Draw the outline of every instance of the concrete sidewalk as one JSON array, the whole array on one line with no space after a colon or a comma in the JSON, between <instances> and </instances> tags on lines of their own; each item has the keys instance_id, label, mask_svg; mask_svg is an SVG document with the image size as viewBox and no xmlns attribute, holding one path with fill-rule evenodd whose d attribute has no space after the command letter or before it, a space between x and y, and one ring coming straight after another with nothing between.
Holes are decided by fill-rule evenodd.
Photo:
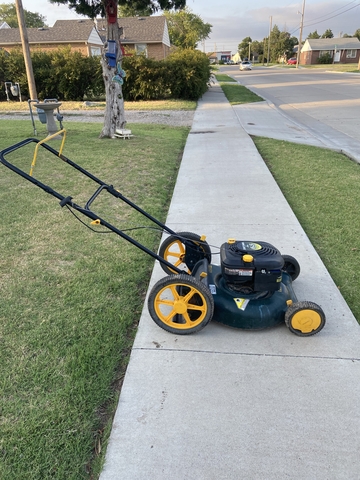
<instances>
[{"instance_id":1,"label":"concrete sidewalk","mask_svg":"<svg viewBox=\"0 0 360 480\"><path fill-rule=\"evenodd\" d=\"M326 148L345 154L350 158L360 163L360 141L351 135L351 131L344 133L344 126L339 118L337 129L298 110L294 110L291 106L283 105L277 106L269 100L265 101L232 106L235 112L241 125L249 135L261 136L276 139ZM262 93L255 89L249 88L257 94ZM286 113L291 110L291 117Z\"/></svg>"},{"instance_id":2,"label":"concrete sidewalk","mask_svg":"<svg viewBox=\"0 0 360 480\"><path fill-rule=\"evenodd\" d=\"M206 234L210 245L219 246L229 238L271 242L284 254L293 255L299 262L303 271L293 285L298 299L314 301L322 306L327 318L326 327L314 337L296 337L284 325L264 331L247 331L229 328L212 322L200 333L187 336L172 335L157 327L150 317L145 304L124 382L114 422L101 480L231 480L334 479L358 480L360 476L360 425L359 402L360 395L359 326L297 220L252 142L220 88L212 87L199 103L188 139L166 224L175 230ZM165 274L157 263L152 274L150 287ZM219 263L218 250L213 246L213 263Z\"/></svg>"}]
</instances>

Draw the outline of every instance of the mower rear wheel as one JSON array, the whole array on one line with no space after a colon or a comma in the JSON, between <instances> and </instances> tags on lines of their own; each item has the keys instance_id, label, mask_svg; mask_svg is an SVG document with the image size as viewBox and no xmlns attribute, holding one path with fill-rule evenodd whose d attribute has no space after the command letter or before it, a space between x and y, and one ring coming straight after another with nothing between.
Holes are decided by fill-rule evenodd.
<instances>
[{"instance_id":1,"label":"mower rear wheel","mask_svg":"<svg viewBox=\"0 0 360 480\"><path fill-rule=\"evenodd\" d=\"M300 272L300 266L297 260L293 257L289 255L282 255L283 258L285 263L282 270L289 274L293 282L299 276Z\"/></svg>"},{"instance_id":2,"label":"mower rear wheel","mask_svg":"<svg viewBox=\"0 0 360 480\"><path fill-rule=\"evenodd\" d=\"M291 332L299 336L310 336L316 334L324 327L326 319L323 311L320 306L315 303L306 301L297 302L289 307L285 314L285 322Z\"/></svg>"},{"instance_id":3,"label":"mower rear wheel","mask_svg":"<svg viewBox=\"0 0 360 480\"><path fill-rule=\"evenodd\" d=\"M213 298L209 289L195 278L185 274L173 274L158 281L152 289L148 299L148 307L150 315L156 324L165 330L171 333L183 335L198 332L208 324L213 316L214 306Z\"/></svg>"},{"instance_id":4,"label":"mower rear wheel","mask_svg":"<svg viewBox=\"0 0 360 480\"><path fill-rule=\"evenodd\" d=\"M178 238L171 234L161 245L158 254L168 262L187 273L191 275L191 271L185 263L185 258L186 248L184 242L181 240L189 240L193 241L210 264L211 262L211 249L206 241L201 239L199 235L189 232L177 232ZM174 274L177 272L164 264L160 263L163 270L168 274Z\"/></svg>"}]
</instances>

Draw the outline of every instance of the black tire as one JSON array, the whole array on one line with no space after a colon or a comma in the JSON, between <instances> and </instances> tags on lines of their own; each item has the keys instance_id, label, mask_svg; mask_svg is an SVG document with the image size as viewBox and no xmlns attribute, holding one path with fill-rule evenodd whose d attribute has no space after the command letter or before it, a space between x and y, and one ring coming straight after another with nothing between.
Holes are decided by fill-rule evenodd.
<instances>
[{"instance_id":1,"label":"black tire","mask_svg":"<svg viewBox=\"0 0 360 480\"><path fill-rule=\"evenodd\" d=\"M206 241L201 239L199 235L189 232L180 232L176 234L180 237L178 238L171 234L161 245L159 251L159 255L167 261L190 275L192 273L184 261L185 255L185 246L181 239L186 240L190 240L194 242L197 249L199 249L199 256L205 257L211 264L211 249ZM177 272L166 265L160 262L162 269L168 274L175 274Z\"/></svg>"},{"instance_id":2,"label":"black tire","mask_svg":"<svg viewBox=\"0 0 360 480\"><path fill-rule=\"evenodd\" d=\"M288 274L289 274L292 280L293 281L298 278L298 277L300 273L300 266L297 260L293 257L289 255L282 255L283 258L285 263L282 269L284 271Z\"/></svg>"},{"instance_id":3,"label":"black tire","mask_svg":"<svg viewBox=\"0 0 360 480\"><path fill-rule=\"evenodd\" d=\"M210 290L203 284L193 277L186 274L173 274L158 281L152 289L148 299L148 307L150 315L156 324L165 330L171 333L182 335L198 332L210 322L213 315L214 307L214 302Z\"/></svg>"},{"instance_id":4,"label":"black tire","mask_svg":"<svg viewBox=\"0 0 360 480\"><path fill-rule=\"evenodd\" d=\"M285 323L291 332L299 336L310 336L316 334L324 327L326 320L325 315L320 306L315 303L306 301L297 302L289 307L285 314Z\"/></svg>"}]
</instances>

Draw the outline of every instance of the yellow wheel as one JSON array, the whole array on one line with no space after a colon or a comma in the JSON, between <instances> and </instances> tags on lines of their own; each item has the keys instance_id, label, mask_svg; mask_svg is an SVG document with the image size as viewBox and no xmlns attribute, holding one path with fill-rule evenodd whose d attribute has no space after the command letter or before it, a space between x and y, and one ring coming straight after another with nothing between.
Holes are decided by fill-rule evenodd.
<instances>
[{"instance_id":1,"label":"yellow wheel","mask_svg":"<svg viewBox=\"0 0 360 480\"><path fill-rule=\"evenodd\" d=\"M203 284L193 277L186 274L173 274L158 281L152 289L149 296L148 303L148 307L150 315L157 325L169 332L182 335L197 332L206 326L210 321L213 315L214 303L210 290Z\"/></svg>"},{"instance_id":2,"label":"yellow wheel","mask_svg":"<svg viewBox=\"0 0 360 480\"><path fill-rule=\"evenodd\" d=\"M207 242L198 235L190 232L178 232L177 236L171 235L161 244L158 254L168 262L187 273L190 274L193 266L185 263L185 254L188 253L188 263L190 262L194 264L205 257L210 264L211 260L211 250ZM178 272L161 263L162 269L168 274L173 274Z\"/></svg>"},{"instance_id":3,"label":"yellow wheel","mask_svg":"<svg viewBox=\"0 0 360 480\"><path fill-rule=\"evenodd\" d=\"M301 336L308 336L316 334L324 327L326 319L323 311L320 306L312 302L302 301L304 302L298 302L291 305L285 314L285 322L289 329L295 334Z\"/></svg>"}]
</instances>

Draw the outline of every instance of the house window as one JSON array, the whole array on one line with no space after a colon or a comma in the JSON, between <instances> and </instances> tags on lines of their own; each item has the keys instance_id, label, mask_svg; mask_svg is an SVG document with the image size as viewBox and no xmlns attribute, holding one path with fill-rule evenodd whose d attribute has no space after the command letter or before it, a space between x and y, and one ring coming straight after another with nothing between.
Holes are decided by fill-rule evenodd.
<instances>
[{"instance_id":1,"label":"house window","mask_svg":"<svg viewBox=\"0 0 360 480\"><path fill-rule=\"evenodd\" d=\"M91 56L97 56L101 55L101 49L100 47L96 47L92 46L91 48L90 46L90 52Z\"/></svg>"},{"instance_id":2,"label":"house window","mask_svg":"<svg viewBox=\"0 0 360 480\"><path fill-rule=\"evenodd\" d=\"M144 54L147 58L147 45L145 44L136 44L135 47L136 54Z\"/></svg>"},{"instance_id":3,"label":"house window","mask_svg":"<svg viewBox=\"0 0 360 480\"><path fill-rule=\"evenodd\" d=\"M320 57L324 55L330 55L332 58L333 54L333 51L331 50L322 50L324 51L320 51Z\"/></svg>"},{"instance_id":4,"label":"house window","mask_svg":"<svg viewBox=\"0 0 360 480\"><path fill-rule=\"evenodd\" d=\"M350 50L346 50L346 58L356 58L356 53L357 53L355 49L348 49Z\"/></svg>"}]
</instances>

